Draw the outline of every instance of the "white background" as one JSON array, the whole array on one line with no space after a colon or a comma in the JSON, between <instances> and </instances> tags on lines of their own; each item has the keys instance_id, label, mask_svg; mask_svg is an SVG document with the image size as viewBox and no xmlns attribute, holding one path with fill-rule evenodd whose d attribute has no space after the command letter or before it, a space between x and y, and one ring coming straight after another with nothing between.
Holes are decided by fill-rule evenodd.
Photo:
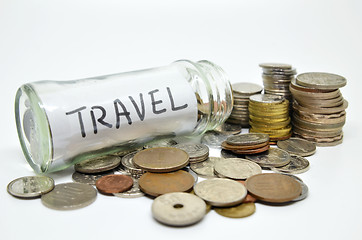
<instances>
[{"instance_id":1,"label":"white background","mask_svg":"<svg viewBox=\"0 0 362 240\"><path fill-rule=\"evenodd\" d=\"M196 239L225 239L229 237L244 239L362 239L362 177L360 173L362 162L360 154L361 136L360 118L362 109L358 107L361 102L362 24L362 6L359 0L329 1L325 0L287 1L256 0L252 1L198 1L194 0L172 1L147 1L43 0L0 0L0 74L1 84L0 201L0 239L123 239L127 238ZM309 171L299 175L309 187L310 193L306 200L287 206L277 207L258 204L256 214L244 219L228 219L211 212L198 224L184 228L172 228L160 224L152 218L150 210L152 202L149 198L124 199L99 195L95 203L85 208L73 211L56 211L44 207L39 200L19 200L6 193L6 185L15 178L35 174L26 163L17 138L13 107L16 90L21 84L38 80L68 80L166 65L178 59L211 60L224 68L232 82L245 81L262 84L261 70L257 65L262 62L281 62L293 64L299 73L310 71L325 71L345 76L348 82L341 92L349 102L343 144L335 147L318 148L317 153L309 158L311 166ZM73 169L51 175L57 183L70 182Z\"/></svg>"}]
</instances>

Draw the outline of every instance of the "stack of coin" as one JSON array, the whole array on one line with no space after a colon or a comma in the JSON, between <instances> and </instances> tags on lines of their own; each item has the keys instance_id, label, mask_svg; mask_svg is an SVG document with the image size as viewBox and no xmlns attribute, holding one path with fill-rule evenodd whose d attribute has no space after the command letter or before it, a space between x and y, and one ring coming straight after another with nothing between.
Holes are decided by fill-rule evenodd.
<instances>
[{"instance_id":1,"label":"stack of coin","mask_svg":"<svg viewBox=\"0 0 362 240\"><path fill-rule=\"evenodd\" d=\"M252 83L245 82L242 82L238 83L232 84L233 94L234 103L232 112L227 122L234 124L240 125L243 127L249 127L249 112L248 110L249 98L252 94L253 95L260 93L263 89L260 85Z\"/></svg>"},{"instance_id":2,"label":"stack of coin","mask_svg":"<svg viewBox=\"0 0 362 240\"><path fill-rule=\"evenodd\" d=\"M269 144L269 138L268 134L258 133L250 133L248 134L244 134L232 136L228 137L221 145L224 150L228 150L234 152L232 153L241 154L254 154L264 152L268 150L270 145Z\"/></svg>"},{"instance_id":3,"label":"stack of coin","mask_svg":"<svg viewBox=\"0 0 362 240\"><path fill-rule=\"evenodd\" d=\"M292 66L288 64L274 63L263 63L258 65L264 70L262 75L264 88L264 93L269 94L281 95L291 103L292 103L292 95L290 91L289 86L291 82L294 78L296 71Z\"/></svg>"},{"instance_id":4,"label":"stack of coin","mask_svg":"<svg viewBox=\"0 0 362 240\"><path fill-rule=\"evenodd\" d=\"M292 82L290 88L294 98L293 107L293 131L296 136L315 142L317 146L333 146L341 143L343 139L342 127L344 126L346 118L346 114L345 110L349 104L343 98L339 88L346 85L346 80L344 77L334 74L313 72L300 74Z\"/></svg>"},{"instance_id":5,"label":"stack of coin","mask_svg":"<svg viewBox=\"0 0 362 240\"><path fill-rule=\"evenodd\" d=\"M251 125L250 132L265 133L269 135L271 144L275 144L276 141L290 138L292 132L291 129L290 119L288 107L290 102L283 97L278 95L266 94L258 94L250 97L249 107L250 127Z\"/></svg>"},{"instance_id":6,"label":"stack of coin","mask_svg":"<svg viewBox=\"0 0 362 240\"><path fill-rule=\"evenodd\" d=\"M183 144L178 144L173 147L180 149L184 151L188 154L190 163L195 163L202 162L208 159L209 153L209 147L203 144L191 143L181 143Z\"/></svg>"}]
</instances>

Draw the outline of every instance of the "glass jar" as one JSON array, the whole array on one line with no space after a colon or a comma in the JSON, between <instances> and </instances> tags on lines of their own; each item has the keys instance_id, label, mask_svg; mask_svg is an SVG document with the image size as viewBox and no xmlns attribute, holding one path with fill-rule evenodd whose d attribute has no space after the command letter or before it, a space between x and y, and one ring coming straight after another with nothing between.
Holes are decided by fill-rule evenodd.
<instances>
[{"instance_id":1,"label":"glass jar","mask_svg":"<svg viewBox=\"0 0 362 240\"><path fill-rule=\"evenodd\" d=\"M18 89L15 102L15 114L18 134L23 152L31 167L38 173L58 171L83 160L108 154L112 154L129 149L138 147L149 141L161 138L188 135L199 135L220 125L228 118L233 107L232 92L229 81L224 71L218 66L208 61L193 62L186 60L179 60L167 66L130 72L70 81L41 81L25 84Z\"/></svg>"}]
</instances>

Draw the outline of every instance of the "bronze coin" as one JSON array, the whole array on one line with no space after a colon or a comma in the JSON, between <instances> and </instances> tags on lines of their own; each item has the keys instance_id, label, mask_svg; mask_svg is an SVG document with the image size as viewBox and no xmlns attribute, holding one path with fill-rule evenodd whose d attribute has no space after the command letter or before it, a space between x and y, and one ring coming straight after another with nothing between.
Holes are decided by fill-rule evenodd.
<instances>
[{"instance_id":1,"label":"bronze coin","mask_svg":"<svg viewBox=\"0 0 362 240\"><path fill-rule=\"evenodd\" d=\"M248 193L246 197L243 201L243 203L248 203L252 202L254 203L257 199L250 194ZM241 183L246 187L246 185L245 180L236 180Z\"/></svg>"},{"instance_id":2,"label":"bronze coin","mask_svg":"<svg viewBox=\"0 0 362 240\"><path fill-rule=\"evenodd\" d=\"M151 148L143 150L137 153L133 158L133 162L135 166L144 170L151 172L168 172L175 171L181 169L186 166L189 162L189 155L184 151L180 149L172 147L158 147L154 148Z\"/></svg>"},{"instance_id":3,"label":"bronze coin","mask_svg":"<svg viewBox=\"0 0 362 240\"><path fill-rule=\"evenodd\" d=\"M278 203L282 203L290 201L300 196L302 189L301 184L291 177L282 174L274 173L266 173L262 174L253 175L246 180L246 186L249 192L255 197L260 200L267 202Z\"/></svg>"},{"instance_id":4,"label":"bronze coin","mask_svg":"<svg viewBox=\"0 0 362 240\"><path fill-rule=\"evenodd\" d=\"M173 192L186 192L191 190L195 182L194 177L189 173L182 170L179 170L175 172L165 173L155 173L147 172L140 177L139 182L139 186L142 191L147 194L156 197L163 194Z\"/></svg>"},{"instance_id":5,"label":"bronze coin","mask_svg":"<svg viewBox=\"0 0 362 240\"><path fill-rule=\"evenodd\" d=\"M247 150L258 149L262 147L264 147L269 144L269 142L261 143L262 144L250 145L231 145L224 141L221 145L222 148L226 150Z\"/></svg>"},{"instance_id":6,"label":"bronze coin","mask_svg":"<svg viewBox=\"0 0 362 240\"><path fill-rule=\"evenodd\" d=\"M269 143L268 145L265 146L257 149L241 150L233 150L231 151L237 154L255 154L267 151L270 147Z\"/></svg>"},{"instance_id":7,"label":"bronze coin","mask_svg":"<svg viewBox=\"0 0 362 240\"><path fill-rule=\"evenodd\" d=\"M120 193L129 190L133 185L133 181L131 177L126 175L113 174L111 175L107 175L102 177L96 181L96 187L98 191L104 194Z\"/></svg>"}]
</instances>

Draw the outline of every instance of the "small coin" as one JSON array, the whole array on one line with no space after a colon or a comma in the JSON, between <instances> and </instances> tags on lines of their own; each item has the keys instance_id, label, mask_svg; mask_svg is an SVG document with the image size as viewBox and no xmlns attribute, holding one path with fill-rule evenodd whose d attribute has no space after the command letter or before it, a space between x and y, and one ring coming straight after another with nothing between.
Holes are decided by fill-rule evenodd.
<instances>
[{"instance_id":1,"label":"small coin","mask_svg":"<svg viewBox=\"0 0 362 240\"><path fill-rule=\"evenodd\" d=\"M106 155L108 156L103 156L85 160L81 162L74 165L74 167L77 172L86 173L96 173L103 172L114 169L115 168L119 165L121 161L121 157L110 155Z\"/></svg>"},{"instance_id":2,"label":"small coin","mask_svg":"<svg viewBox=\"0 0 362 240\"><path fill-rule=\"evenodd\" d=\"M70 210L77 209L85 207L89 205L95 201L97 195L97 191L91 185L79 183L66 183L62 184L55 185L54 189L50 192L42 196L41 199L42 203L47 207L57 210Z\"/></svg>"},{"instance_id":3,"label":"small coin","mask_svg":"<svg viewBox=\"0 0 362 240\"><path fill-rule=\"evenodd\" d=\"M267 202L278 203L282 203L290 201L300 196L302 189L300 183L291 177L284 175L276 173L263 173L265 174L260 174L252 176L246 180L246 186L248 191L254 196L258 199Z\"/></svg>"},{"instance_id":4,"label":"small coin","mask_svg":"<svg viewBox=\"0 0 362 240\"><path fill-rule=\"evenodd\" d=\"M196 159L202 157L208 156L209 152L209 148L204 144L185 143L181 143L183 144L178 144L174 146L174 147L182 150L186 152L188 155L190 159Z\"/></svg>"},{"instance_id":5,"label":"small coin","mask_svg":"<svg viewBox=\"0 0 362 240\"><path fill-rule=\"evenodd\" d=\"M261 167L257 164L251 161L245 159L237 158L230 158L226 161L219 161L215 162L214 169L215 173L219 176L237 180L246 179L256 174L258 174L262 173L262 171Z\"/></svg>"},{"instance_id":6,"label":"small coin","mask_svg":"<svg viewBox=\"0 0 362 240\"><path fill-rule=\"evenodd\" d=\"M158 197L153 201L152 208L152 214L154 218L158 221L167 225L176 226L185 226L193 224L200 221L204 217L206 213L206 204L202 199L195 195L188 193L178 192L173 193L169 193L162 195Z\"/></svg>"},{"instance_id":7,"label":"small coin","mask_svg":"<svg viewBox=\"0 0 362 240\"><path fill-rule=\"evenodd\" d=\"M291 161L286 165L281 167L277 167L271 168L271 170L277 172L282 173L295 174L299 174L305 172L309 169L309 161L303 157L302 156L294 155L290 155L291 159Z\"/></svg>"},{"instance_id":8,"label":"small coin","mask_svg":"<svg viewBox=\"0 0 362 240\"><path fill-rule=\"evenodd\" d=\"M184 167L189 163L189 158L188 154L184 151L178 148L172 147L158 147L156 148L151 148L143 150L135 154L133 158L133 162L135 166L149 172L166 172L175 171Z\"/></svg>"},{"instance_id":9,"label":"small coin","mask_svg":"<svg viewBox=\"0 0 362 240\"><path fill-rule=\"evenodd\" d=\"M279 167L287 165L290 161L291 160L290 155L289 153L283 150L276 148L270 148L268 151L261 153L253 155L248 155L247 154L246 159L250 160L258 164L262 167L266 168L273 167Z\"/></svg>"},{"instance_id":10,"label":"small coin","mask_svg":"<svg viewBox=\"0 0 362 240\"><path fill-rule=\"evenodd\" d=\"M301 194L296 198L291 201L300 201L306 198L308 195L309 190L307 185L300 179L295 177L294 175L290 175L292 178L293 176L295 180L300 183L302 190Z\"/></svg>"},{"instance_id":11,"label":"small coin","mask_svg":"<svg viewBox=\"0 0 362 240\"><path fill-rule=\"evenodd\" d=\"M134 176L140 176L145 172L143 169L139 168L134 165L133 160L134 156L140 151L134 151L122 157L121 161L122 165L125 169L127 171Z\"/></svg>"},{"instance_id":12,"label":"small coin","mask_svg":"<svg viewBox=\"0 0 362 240\"><path fill-rule=\"evenodd\" d=\"M127 191L118 193L113 193L114 196L122 198L135 198L144 196L144 193L140 190L137 178L132 178L133 182L133 184L132 188Z\"/></svg>"},{"instance_id":13,"label":"small coin","mask_svg":"<svg viewBox=\"0 0 362 240\"><path fill-rule=\"evenodd\" d=\"M255 94L257 95L253 95L249 97L250 102L260 103L265 104L271 104L282 103L284 101L284 97L278 95L266 94Z\"/></svg>"},{"instance_id":14,"label":"small coin","mask_svg":"<svg viewBox=\"0 0 362 240\"><path fill-rule=\"evenodd\" d=\"M270 150L270 145L268 144L264 146L256 149L248 149L232 150L232 151L237 154L242 154L246 155L255 154L261 153L267 151L269 148Z\"/></svg>"},{"instance_id":15,"label":"small coin","mask_svg":"<svg viewBox=\"0 0 362 240\"><path fill-rule=\"evenodd\" d=\"M171 147L177 144L177 142L173 139L161 139L163 140L159 140L153 141L149 143L144 146L145 149L149 148L160 147Z\"/></svg>"},{"instance_id":16,"label":"small coin","mask_svg":"<svg viewBox=\"0 0 362 240\"><path fill-rule=\"evenodd\" d=\"M320 89L335 89L340 88L346 85L346 79L343 77L336 74L319 72L310 72L308 73L304 73L297 75L296 79L296 83L303 86L308 87Z\"/></svg>"},{"instance_id":17,"label":"small coin","mask_svg":"<svg viewBox=\"0 0 362 240\"><path fill-rule=\"evenodd\" d=\"M142 191L147 194L155 197L166 193L175 192L186 192L191 190L194 184L195 180L193 176L189 173L182 170L179 170L175 172L165 173L155 173L147 172L140 177L139 182L139 186Z\"/></svg>"},{"instance_id":18,"label":"small coin","mask_svg":"<svg viewBox=\"0 0 362 240\"><path fill-rule=\"evenodd\" d=\"M270 143L266 142L264 143L253 145L231 145L226 142L226 141L221 144L221 145L223 149L230 150L245 150L258 149L264 147Z\"/></svg>"},{"instance_id":19,"label":"small coin","mask_svg":"<svg viewBox=\"0 0 362 240\"><path fill-rule=\"evenodd\" d=\"M288 138L290 139L279 141L277 142L277 146L282 149L292 154L298 155L301 156L308 156L313 155L316 151L316 145L312 142L299 138Z\"/></svg>"},{"instance_id":20,"label":"small coin","mask_svg":"<svg viewBox=\"0 0 362 240\"><path fill-rule=\"evenodd\" d=\"M243 95L252 95L260 93L263 89L263 87L259 85L254 83L244 82L240 82L232 84L232 90L237 93Z\"/></svg>"},{"instance_id":21,"label":"small coin","mask_svg":"<svg viewBox=\"0 0 362 240\"><path fill-rule=\"evenodd\" d=\"M190 166L191 170L195 172L197 174L203 177L209 178L210 177L216 177L214 173L214 166L217 161L221 161L222 159L218 157L209 157L207 160L199 163L194 163L190 164Z\"/></svg>"},{"instance_id":22,"label":"small coin","mask_svg":"<svg viewBox=\"0 0 362 240\"><path fill-rule=\"evenodd\" d=\"M104 194L110 194L122 192L127 191L131 188L133 184L133 180L130 176L117 174L113 174L111 175L107 175L102 177L98 180L96 182L96 187L98 191Z\"/></svg>"},{"instance_id":23,"label":"small coin","mask_svg":"<svg viewBox=\"0 0 362 240\"><path fill-rule=\"evenodd\" d=\"M234 218L241 218L246 217L252 215L255 211L256 210L255 205L253 202L248 202L250 203L242 203L236 206L232 207L221 208L219 207L214 207L215 212L225 217Z\"/></svg>"},{"instance_id":24,"label":"small coin","mask_svg":"<svg viewBox=\"0 0 362 240\"><path fill-rule=\"evenodd\" d=\"M219 125L216 129L215 127L215 131L216 131L228 134L237 134L241 132L242 128L240 125L232 124L226 122L221 125Z\"/></svg>"},{"instance_id":25,"label":"small coin","mask_svg":"<svg viewBox=\"0 0 362 240\"><path fill-rule=\"evenodd\" d=\"M231 145L243 145L241 146L250 145L255 145L264 143L269 141L269 137L267 134L259 133L250 133L246 134L242 134L228 137L225 142Z\"/></svg>"},{"instance_id":26,"label":"small coin","mask_svg":"<svg viewBox=\"0 0 362 240\"><path fill-rule=\"evenodd\" d=\"M54 181L52 178L45 176L28 176L24 177L18 178L12 181L8 184L7 189L8 193L16 197L23 198L33 198L38 197L51 191L54 187Z\"/></svg>"},{"instance_id":27,"label":"small coin","mask_svg":"<svg viewBox=\"0 0 362 240\"><path fill-rule=\"evenodd\" d=\"M247 190L242 184L235 181L234 180L218 178L214 178L212 179L208 179L200 182L194 186L194 191L196 195L200 197L208 203L213 206L225 207L228 206L234 206L242 202L245 198L247 194Z\"/></svg>"},{"instance_id":28,"label":"small coin","mask_svg":"<svg viewBox=\"0 0 362 240\"><path fill-rule=\"evenodd\" d=\"M95 185L97 180L104 176L112 174L114 174L114 171L112 170L109 171L96 174L85 174L75 171L72 175L72 180L75 182L82 183L86 184Z\"/></svg>"},{"instance_id":29,"label":"small coin","mask_svg":"<svg viewBox=\"0 0 362 240\"><path fill-rule=\"evenodd\" d=\"M277 69L292 69L292 66L290 64L278 63L261 63L260 62L259 67L264 68L270 69L268 68Z\"/></svg>"},{"instance_id":30,"label":"small coin","mask_svg":"<svg viewBox=\"0 0 362 240\"><path fill-rule=\"evenodd\" d=\"M220 148L222 142L226 140L226 138L230 136L229 134L217 132L215 131L208 131L203 135L200 142L212 148Z\"/></svg>"}]
</instances>

